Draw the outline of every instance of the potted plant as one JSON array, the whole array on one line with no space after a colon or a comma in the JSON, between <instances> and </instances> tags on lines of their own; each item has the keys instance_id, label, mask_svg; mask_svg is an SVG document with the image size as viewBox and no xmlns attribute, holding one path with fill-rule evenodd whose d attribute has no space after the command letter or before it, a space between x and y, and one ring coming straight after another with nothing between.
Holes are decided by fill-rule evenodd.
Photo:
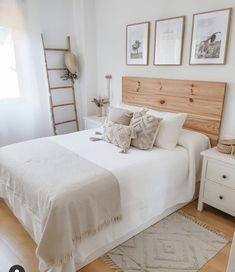
<instances>
[{"instance_id":1,"label":"potted plant","mask_svg":"<svg viewBox=\"0 0 235 272\"><path fill-rule=\"evenodd\" d=\"M102 117L102 110L104 105L109 103L109 99L107 98L95 98L90 102L95 103L96 107L97 105L96 110L96 116L98 117Z\"/></svg>"}]
</instances>

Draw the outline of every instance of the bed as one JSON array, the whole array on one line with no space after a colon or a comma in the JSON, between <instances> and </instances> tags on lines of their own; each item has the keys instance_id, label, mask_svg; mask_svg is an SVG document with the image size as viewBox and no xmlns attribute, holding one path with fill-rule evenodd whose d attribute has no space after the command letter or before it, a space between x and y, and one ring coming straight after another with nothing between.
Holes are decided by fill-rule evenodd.
<instances>
[{"instance_id":1,"label":"bed","mask_svg":"<svg viewBox=\"0 0 235 272\"><path fill-rule=\"evenodd\" d=\"M209 147L209 138L214 144L219 135L219 130L216 125L218 119L220 126L226 84L218 83L203 83L180 81L174 84L176 93L181 95L178 101L184 99L183 90L189 90L184 86L190 86L189 96L195 95L193 102L189 100L190 105L196 100L208 99L208 90L211 98L206 107L196 108L193 113L192 106L183 111L189 112L188 127L194 130L198 130L204 134L186 130L182 131L180 144L172 151L156 148L149 151L140 150L133 148L126 154L119 153L117 147L103 141L93 143L88 138L94 135L94 129L71 134L35 140L2 148L0 152L0 195L8 205L38 245L37 253L40 261L39 271L64 272L75 271L104 254L111 249L176 210L182 205L188 202L193 198L196 180L200 173L200 152ZM99 167L112 174L118 182L120 193L120 198L122 213L122 219L101 229L96 233L78 241L72 241L70 255L55 263L46 262L42 250L53 245L47 243L47 238L54 235L53 231L49 232L49 236L42 223L35 217L33 212L22 205L22 200L7 189L5 175L11 175L11 189L15 189L19 184L17 178L10 172L13 162L22 158L14 158L14 153L17 149L24 150L31 144L40 146L42 140L48 144L48 148L52 147L70 156L79 156L99 169ZM158 107L159 99L157 94L155 103L153 103L156 92L152 94L149 90L152 85L157 86L161 94L160 100L161 110L165 109L168 110L179 111L177 102L170 110L167 106L167 100L173 96L171 87L171 96L168 92L171 81L123 77L123 101L132 104L154 108ZM59 229L64 232L58 235L54 247L59 245L70 239L70 232L73 225L67 223L71 219L65 217L67 229ZM32 185L28 179L20 184L27 189L29 198ZM63 199L64 203L73 196L71 187ZM215 117L214 110L210 114L210 102L214 106L216 105L217 114ZM209 85L213 85L215 91L212 96ZM32 159L29 155L24 162L31 163ZM62 210L56 210L60 217L64 216ZM214 119L214 126L203 125L210 123ZM30 175L38 178L37 171ZM38 156L32 165L37 165ZM40 204L44 203L43 196L39 194L42 199ZM201 128L195 129L195 124ZM162 95L165 89L166 96ZM40 148L36 151L40 154ZM43 209L39 209L43 214ZM82 212L79 208L77 212Z\"/></svg>"}]
</instances>

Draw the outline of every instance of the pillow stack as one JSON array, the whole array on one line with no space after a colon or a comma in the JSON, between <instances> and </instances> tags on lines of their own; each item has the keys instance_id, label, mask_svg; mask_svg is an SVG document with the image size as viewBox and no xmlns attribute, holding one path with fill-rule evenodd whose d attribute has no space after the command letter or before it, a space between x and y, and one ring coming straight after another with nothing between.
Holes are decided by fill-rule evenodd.
<instances>
[{"instance_id":1,"label":"pillow stack","mask_svg":"<svg viewBox=\"0 0 235 272\"><path fill-rule=\"evenodd\" d=\"M138 107L124 106L122 104L122 108L111 108L105 125L103 139L108 142L120 147L125 154L131 145L139 149L146 150L151 149L155 146L166 149L171 150L176 147L182 128L187 116L187 113L178 113L160 112L153 110L143 109Z\"/></svg>"}]
</instances>

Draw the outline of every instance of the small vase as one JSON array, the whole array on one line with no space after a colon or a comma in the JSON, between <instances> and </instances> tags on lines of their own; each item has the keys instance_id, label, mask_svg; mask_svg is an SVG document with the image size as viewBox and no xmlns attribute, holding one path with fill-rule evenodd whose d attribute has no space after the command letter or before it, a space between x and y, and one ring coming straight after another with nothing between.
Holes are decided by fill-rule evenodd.
<instances>
[{"instance_id":1,"label":"small vase","mask_svg":"<svg viewBox=\"0 0 235 272\"><path fill-rule=\"evenodd\" d=\"M102 117L102 107L96 107L96 116L98 117Z\"/></svg>"}]
</instances>

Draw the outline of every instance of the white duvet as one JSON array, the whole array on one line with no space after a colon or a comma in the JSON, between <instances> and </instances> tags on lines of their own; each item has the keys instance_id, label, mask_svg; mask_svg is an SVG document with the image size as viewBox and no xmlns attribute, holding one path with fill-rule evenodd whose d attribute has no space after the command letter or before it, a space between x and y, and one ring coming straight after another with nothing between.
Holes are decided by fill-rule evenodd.
<instances>
[{"instance_id":1,"label":"white duvet","mask_svg":"<svg viewBox=\"0 0 235 272\"><path fill-rule=\"evenodd\" d=\"M104 229L96 235L83 241L74 248L74 258L62 266L58 267L54 267L51 271L55 272L72 272L109 250L115 242L124 237L128 237L147 222L149 222L155 217L161 214L167 209L177 204L187 202L191 200L193 196L195 188L196 176L200 171L200 152L209 147L209 141L207 137L201 134L187 131L183 131L179 143L183 146L178 146L172 151L156 148L149 151L144 151L133 148L131 148L127 154L119 153L119 149L115 146L103 141L91 142L88 137L94 136L95 129L61 136L50 137L51 140L108 170L117 178L120 186L123 218L121 222ZM17 216L25 226L36 242L40 239L40 226L38 222L34 220L16 201L12 209ZM43 271L45 266L42 260L40 260L40 270Z\"/></svg>"},{"instance_id":2,"label":"white duvet","mask_svg":"<svg viewBox=\"0 0 235 272\"><path fill-rule=\"evenodd\" d=\"M148 151L144 151L132 148L125 154L119 153L119 148L103 141L94 142L90 142L89 137L94 136L95 130L88 130L77 133L53 138L55 142L77 153L81 156L105 168L113 173L119 181L122 201L123 221L110 227L99 233L94 237L87 239L75 249L76 253L76 268L79 268L94 258L99 256L105 252L105 248L110 249L110 245L115 241L139 228L153 218L161 214L167 209L177 204L187 202L192 199L195 189L196 175L200 176L201 164L201 159L200 155L201 151L209 148L209 139L205 135L187 130L182 130L179 142L182 146L178 146L172 151L156 148Z\"/></svg>"}]
</instances>

